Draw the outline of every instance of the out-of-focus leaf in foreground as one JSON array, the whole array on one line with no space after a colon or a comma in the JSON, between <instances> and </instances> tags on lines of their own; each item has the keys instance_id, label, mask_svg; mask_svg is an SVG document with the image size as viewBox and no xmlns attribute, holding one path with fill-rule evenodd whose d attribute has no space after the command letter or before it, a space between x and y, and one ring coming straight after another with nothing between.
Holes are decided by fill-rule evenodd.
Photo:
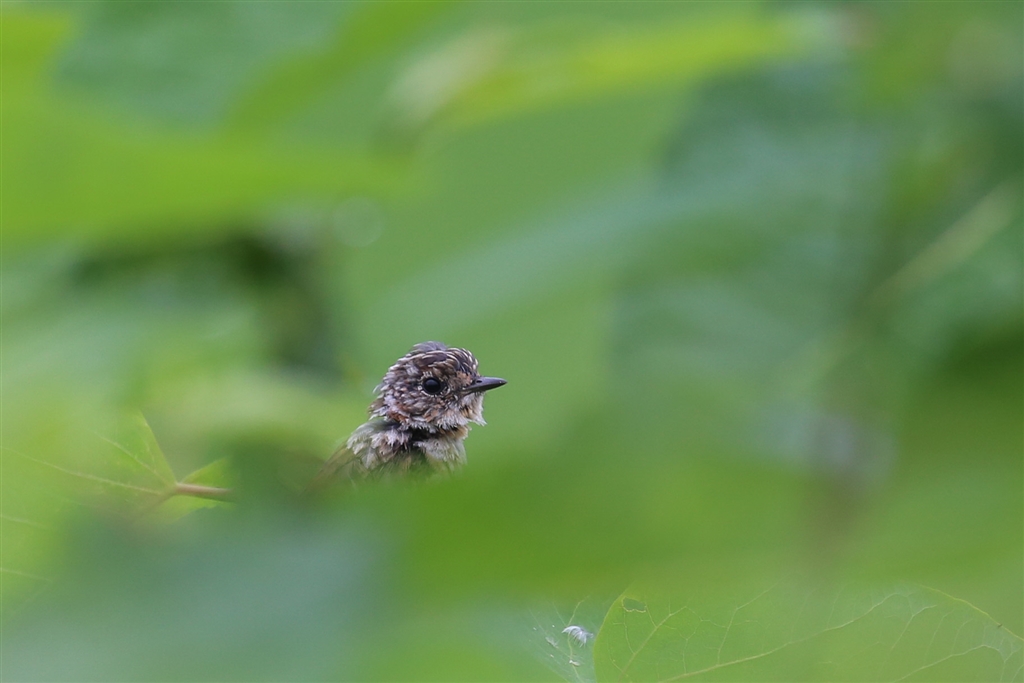
<instances>
[{"instance_id":1,"label":"out-of-focus leaf in foreground","mask_svg":"<svg viewBox=\"0 0 1024 683\"><path fill-rule=\"evenodd\" d=\"M269 518L238 524L216 517L205 518L200 534L149 539L147 544L139 544L121 531L78 525L62 582L17 617L11 630L5 629L2 676L6 680L144 680L305 679L324 678L333 673L350 677L359 633L377 623L373 575L380 572L373 544L363 530L347 529L329 533Z\"/></svg>"},{"instance_id":2,"label":"out-of-focus leaf in foreground","mask_svg":"<svg viewBox=\"0 0 1024 683\"><path fill-rule=\"evenodd\" d=\"M3 533L3 571L16 580L6 582L0 595L7 607L19 605L22 598L36 594L21 585L26 579L37 582L36 588L44 588L49 579L34 572L49 572L44 560L46 547L70 527L83 510L92 510L136 520L153 514L170 521L199 508L222 505L229 492L232 476L222 461L216 461L178 480L168 463L147 422L141 414L133 413L114 418L103 431L83 432L72 448L43 455L5 447L0 455L7 475L17 477L19 487L3 498L0 522Z\"/></svg>"},{"instance_id":3,"label":"out-of-focus leaf in foreground","mask_svg":"<svg viewBox=\"0 0 1024 683\"><path fill-rule=\"evenodd\" d=\"M608 611L614 600L610 597L590 596L570 605L561 606L550 604L530 610L525 630L536 658L568 682L594 683L596 676L594 668L594 640Z\"/></svg>"},{"instance_id":4,"label":"out-of-focus leaf in foreground","mask_svg":"<svg viewBox=\"0 0 1024 683\"><path fill-rule=\"evenodd\" d=\"M868 589L851 586L822 590L791 584L777 584L739 603L692 588L669 600L662 594L632 589L621 595L609 611L595 646L595 661L599 680L636 681L725 680L959 681L972 680L1023 681L1024 641L972 605L929 588L904 584L887 589Z\"/></svg>"}]
</instances>

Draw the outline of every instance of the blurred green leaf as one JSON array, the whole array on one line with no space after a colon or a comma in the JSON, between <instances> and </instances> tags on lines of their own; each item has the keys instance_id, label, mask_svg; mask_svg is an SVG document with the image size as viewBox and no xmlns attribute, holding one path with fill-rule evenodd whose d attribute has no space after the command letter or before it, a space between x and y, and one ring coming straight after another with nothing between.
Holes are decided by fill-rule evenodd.
<instances>
[{"instance_id":1,"label":"blurred green leaf","mask_svg":"<svg viewBox=\"0 0 1024 683\"><path fill-rule=\"evenodd\" d=\"M386 191L393 186L395 167L365 156L206 133L198 135L163 129L125 117L111 116L100 106L51 86L47 67L67 30L68 18L55 13L37 13L23 8L4 10L5 94L2 111L7 131L2 141L5 242L8 250L59 238L90 239L139 236L138 225L146 225L147 240L164 234L204 234L212 229L233 230L232 221L244 221L298 194L338 199L353 192Z\"/></svg>"},{"instance_id":2,"label":"blurred green leaf","mask_svg":"<svg viewBox=\"0 0 1024 683\"><path fill-rule=\"evenodd\" d=\"M593 655L593 640L614 600L610 598L600 598L591 596L563 608L551 604L531 610L526 628L535 656L553 670L563 679L571 683L594 683L596 679Z\"/></svg>"},{"instance_id":3,"label":"blurred green leaf","mask_svg":"<svg viewBox=\"0 0 1024 683\"><path fill-rule=\"evenodd\" d=\"M230 121L232 127L245 130L256 128L264 129L287 120L310 106L315 100L347 80L358 67L373 59L386 56L389 50L401 49L403 45L452 8L449 2L433 1L404 6L375 2L354 2L345 4L348 13L330 47L315 54L298 56L280 63L235 104Z\"/></svg>"},{"instance_id":4,"label":"blurred green leaf","mask_svg":"<svg viewBox=\"0 0 1024 683\"><path fill-rule=\"evenodd\" d=\"M6 446L0 458L8 474L17 477L17 494L4 498L1 513L6 537L3 544L4 570L16 577L47 583L49 578L21 568L46 565L45 557L82 509L95 509L107 514L116 513L134 521L155 511L161 519L173 519L200 508L218 504L231 480L223 463L212 463L178 482L144 417L135 412L119 416L98 431L78 434L74 447L62 452L30 453ZM5 582L3 596L7 604L16 604L41 586L16 580Z\"/></svg>"},{"instance_id":5,"label":"blurred green leaf","mask_svg":"<svg viewBox=\"0 0 1024 683\"><path fill-rule=\"evenodd\" d=\"M233 231L232 222L249 218L299 194L333 198L371 189L387 192L385 165L372 160L316 150L297 150L243 140L201 139L180 134L166 134L114 125L72 102L34 96L4 102L4 120L16 133L5 135L2 150L8 171L4 176L6 243L13 249L44 241L67 238L93 240L115 237L151 240L162 235L197 235ZM145 236L138 236L139 223L151 227Z\"/></svg>"},{"instance_id":6,"label":"blurred green leaf","mask_svg":"<svg viewBox=\"0 0 1024 683\"><path fill-rule=\"evenodd\" d=\"M221 458L193 472L182 479L179 483L185 485L184 489L178 491L178 495L169 498L161 504L156 513L163 520L172 521L195 510L208 507L218 507L226 504L224 500L232 494L227 493L237 486L237 481L227 459ZM221 499L221 494L226 498Z\"/></svg>"},{"instance_id":7,"label":"blurred green leaf","mask_svg":"<svg viewBox=\"0 0 1024 683\"><path fill-rule=\"evenodd\" d=\"M81 502L138 512L149 507L154 507L173 494L176 480L145 420L139 413L117 418L111 427L81 438L79 447L70 452L51 454L49 458L16 450L8 451L8 457L17 457L31 464L37 473L35 484L43 488L51 488Z\"/></svg>"},{"instance_id":8,"label":"blurred green leaf","mask_svg":"<svg viewBox=\"0 0 1024 683\"><path fill-rule=\"evenodd\" d=\"M467 33L419 59L397 80L392 94L401 122L407 126L420 126L437 117L449 117L459 124L478 123L496 117L521 115L541 109L599 97L619 97L649 88L684 85L709 76L726 74L760 62L780 60L806 52L827 28L822 22L812 27L788 15L765 16L736 8L719 16L693 16L682 22L666 22L660 25L605 25L596 30L561 36L545 26L523 30L486 27Z\"/></svg>"},{"instance_id":9,"label":"blurred green leaf","mask_svg":"<svg viewBox=\"0 0 1024 683\"><path fill-rule=\"evenodd\" d=\"M61 582L26 611L4 625L2 675L5 680L102 680L321 679L352 676L363 632L379 625L378 613L385 609L375 589L375 577L383 574L374 540L363 530L350 528L327 531L268 518L232 523L207 509L199 535L149 538L144 544L122 530L79 526Z\"/></svg>"},{"instance_id":10,"label":"blurred green leaf","mask_svg":"<svg viewBox=\"0 0 1024 683\"><path fill-rule=\"evenodd\" d=\"M346 3L271 3L249 7L219 3L171 2L151 4L95 3L76 8L81 27L68 49L61 56L57 74L59 81L72 88L159 119L195 124L217 122L251 84L284 59L322 50L352 7Z\"/></svg>"},{"instance_id":11,"label":"blurred green leaf","mask_svg":"<svg viewBox=\"0 0 1024 683\"><path fill-rule=\"evenodd\" d=\"M619 598L609 612L594 648L598 679L626 681L737 680L961 681L965 680L1020 681L1024 672L1024 641L972 605L935 590L909 585L874 590L854 587L821 590L782 584L766 589L740 604L689 589L671 600L658 594L630 589Z\"/></svg>"}]
</instances>

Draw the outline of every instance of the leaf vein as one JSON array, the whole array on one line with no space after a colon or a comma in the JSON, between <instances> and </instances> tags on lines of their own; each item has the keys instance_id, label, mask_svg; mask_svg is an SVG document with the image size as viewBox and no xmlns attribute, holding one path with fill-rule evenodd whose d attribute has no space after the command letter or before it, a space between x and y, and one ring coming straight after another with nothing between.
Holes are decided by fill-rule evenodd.
<instances>
[{"instance_id":1,"label":"leaf vein","mask_svg":"<svg viewBox=\"0 0 1024 683\"><path fill-rule=\"evenodd\" d=\"M165 492L116 481L93 475L68 469L17 451L12 451L20 456L37 463L51 468L69 475L97 482L103 484L136 491L159 496L165 494Z\"/></svg>"},{"instance_id":2,"label":"leaf vein","mask_svg":"<svg viewBox=\"0 0 1024 683\"><path fill-rule=\"evenodd\" d=\"M115 447L115 448L129 457L141 467L153 474L159 480L163 483L174 483L173 480L167 480L155 469L141 460L141 459L121 444L98 433L95 433L97 437ZM147 444L147 451L150 449Z\"/></svg>"},{"instance_id":3,"label":"leaf vein","mask_svg":"<svg viewBox=\"0 0 1024 683\"><path fill-rule=\"evenodd\" d=\"M880 602L875 604L864 613L842 624L832 627L826 627L820 632L812 634L803 638L785 643L771 650L721 664L716 664L697 671L682 674L665 679L665 682L677 680L713 671L722 668L762 658L778 652L788 647L805 642L826 633L844 628L866 617L876 609L890 599L897 596L889 595Z\"/></svg>"}]
</instances>

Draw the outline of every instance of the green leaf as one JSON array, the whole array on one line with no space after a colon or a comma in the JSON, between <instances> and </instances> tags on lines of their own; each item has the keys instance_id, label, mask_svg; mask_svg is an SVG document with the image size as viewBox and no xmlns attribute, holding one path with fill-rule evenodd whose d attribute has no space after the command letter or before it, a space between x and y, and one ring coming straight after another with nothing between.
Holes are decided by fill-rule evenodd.
<instances>
[{"instance_id":1,"label":"green leaf","mask_svg":"<svg viewBox=\"0 0 1024 683\"><path fill-rule=\"evenodd\" d=\"M120 112L115 116L80 91L54 87L49 66L61 49L71 21L64 15L5 9L3 20L4 97L1 108L5 131L1 147L6 172L3 177L5 246L9 249L56 238L140 237L138 227L146 224L149 239L164 234L208 235L212 225L231 232L238 228L227 223L241 216L253 216L281 202L310 197L332 200L350 193L385 189L395 178L382 163L364 154L286 145L265 139L241 138L209 131L194 135ZM161 96L155 106L165 108L166 97ZM208 86L219 97L219 89L214 83Z\"/></svg>"},{"instance_id":2,"label":"green leaf","mask_svg":"<svg viewBox=\"0 0 1024 683\"><path fill-rule=\"evenodd\" d=\"M301 54L296 58L282 63L270 71L260 83L238 101L231 117L231 124L239 130L265 129L286 120L309 107L311 103L351 76L360 66L393 50L402 48L402 44L452 7L448 2L413 3L369 3L345 3L352 9L329 48L313 54Z\"/></svg>"},{"instance_id":3,"label":"green leaf","mask_svg":"<svg viewBox=\"0 0 1024 683\"><path fill-rule=\"evenodd\" d=\"M589 596L574 604L560 606L553 603L530 611L527 632L531 648L537 658L562 678L571 683L592 683L596 681L593 656L593 640L612 601L608 596Z\"/></svg>"},{"instance_id":4,"label":"green leaf","mask_svg":"<svg viewBox=\"0 0 1024 683\"><path fill-rule=\"evenodd\" d=\"M348 527L323 528L307 518L301 523L210 514L204 519L222 522L198 538L184 534L167 535L160 544L110 530L81 529L82 540L66 558L53 589L4 626L2 680L230 680L292 680L359 679L352 670L360 656L366 630L376 625L376 579L384 570L373 537Z\"/></svg>"},{"instance_id":5,"label":"green leaf","mask_svg":"<svg viewBox=\"0 0 1024 683\"><path fill-rule=\"evenodd\" d=\"M930 588L903 584L884 589L853 587L817 589L786 582L746 596L741 601L695 589L673 598L632 588L621 596L608 613L594 648L598 680L639 681L713 680L848 680L853 681L1022 680L1022 640L973 605Z\"/></svg>"},{"instance_id":6,"label":"green leaf","mask_svg":"<svg viewBox=\"0 0 1024 683\"><path fill-rule=\"evenodd\" d=\"M15 246L61 237L95 238L112 237L139 239L137 225L151 225L150 237L162 234L186 235L209 234L212 225L229 232L228 220L241 214L251 215L297 196L330 197L385 187L381 165L366 157L315 150L286 149L267 143L135 129L129 132L96 116L96 112L75 101L41 96L25 96L3 104L4 121L12 132L4 137L2 150L9 172L4 174L5 236Z\"/></svg>"},{"instance_id":7,"label":"green leaf","mask_svg":"<svg viewBox=\"0 0 1024 683\"><path fill-rule=\"evenodd\" d=\"M184 478L180 483L196 485L218 489L232 489L236 484L227 459L221 458L193 472ZM157 512L159 517L167 521L172 521L198 509L228 505L226 501L209 497L197 495L175 495L161 504Z\"/></svg>"},{"instance_id":8,"label":"green leaf","mask_svg":"<svg viewBox=\"0 0 1024 683\"><path fill-rule=\"evenodd\" d=\"M14 481L5 485L0 510L0 528L3 532L2 547L3 598L6 604L13 598L16 605L50 584L54 546L63 540L62 532L79 518L83 509L95 508L133 518L153 511L159 520L170 521L197 509L223 504L199 495L179 495L178 482L145 418L138 411L117 416L101 429L80 433L72 445L43 454L5 447L2 460L3 473ZM188 475L181 483L223 488L232 485L224 461L216 461Z\"/></svg>"},{"instance_id":9,"label":"green leaf","mask_svg":"<svg viewBox=\"0 0 1024 683\"><path fill-rule=\"evenodd\" d=\"M553 35L557 27L550 25L523 31L488 28L466 32L415 62L398 80L393 91L401 122L412 127L445 115L460 123L475 123L608 97L621 97L654 88L688 85L710 76L733 72L759 63L793 57L810 49L814 43L806 22L790 16L766 17L740 10L711 18L690 16L686 19L630 26L617 23L572 35Z\"/></svg>"},{"instance_id":10,"label":"green leaf","mask_svg":"<svg viewBox=\"0 0 1024 683\"><path fill-rule=\"evenodd\" d=\"M107 506L137 508L158 503L173 492L175 478L144 417L137 413L117 418L108 428L94 432L95 441L91 443L83 437L81 448L44 457L18 451L15 455L33 464L40 478L56 480L54 487L73 499Z\"/></svg>"},{"instance_id":11,"label":"green leaf","mask_svg":"<svg viewBox=\"0 0 1024 683\"><path fill-rule=\"evenodd\" d=\"M77 89L87 88L91 94L162 119L196 124L217 120L247 85L285 57L321 49L332 37L340 20L349 10L349 3L269 3L245 7L219 3L190 3L171 2L150 4L105 3L85 5L80 11L82 27L60 61L59 79Z\"/></svg>"},{"instance_id":12,"label":"green leaf","mask_svg":"<svg viewBox=\"0 0 1024 683\"><path fill-rule=\"evenodd\" d=\"M173 491L175 479L144 418L136 414L121 417L100 430L90 430L79 422L64 426L68 434L52 430L48 437L54 441L47 450L31 448L19 432L26 429L26 424L15 424L8 432L0 459L3 475L3 494L0 498L0 569L4 576L1 594L5 615L50 586L55 557L65 539L64 531L82 516L83 509L97 507L106 510L137 511L156 506ZM34 444L47 443L38 438Z\"/></svg>"}]
</instances>

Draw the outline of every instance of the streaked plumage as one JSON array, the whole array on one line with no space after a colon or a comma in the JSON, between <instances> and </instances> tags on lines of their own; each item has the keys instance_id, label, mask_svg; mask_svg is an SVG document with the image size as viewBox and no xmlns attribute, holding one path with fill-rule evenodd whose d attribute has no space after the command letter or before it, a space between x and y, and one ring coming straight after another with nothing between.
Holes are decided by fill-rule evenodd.
<instances>
[{"instance_id":1,"label":"streaked plumage","mask_svg":"<svg viewBox=\"0 0 1024 683\"><path fill-rule=\"evenodd\" d=\"M472 423L485 424L482 413L484 391L506 384L505 380L479 376L477 359L467 349L450 348L439 342L424 342L414 346L411 351L391 366L376 389L376 397L369 407L370 419L354 431L343 447L327 460L314 481L314 485L321 485L333 479L346 476L351 478L391 471L405 472L414 469L450 471L465 463L466 457L463 443Z\"/></svg>"}]
</instances>

